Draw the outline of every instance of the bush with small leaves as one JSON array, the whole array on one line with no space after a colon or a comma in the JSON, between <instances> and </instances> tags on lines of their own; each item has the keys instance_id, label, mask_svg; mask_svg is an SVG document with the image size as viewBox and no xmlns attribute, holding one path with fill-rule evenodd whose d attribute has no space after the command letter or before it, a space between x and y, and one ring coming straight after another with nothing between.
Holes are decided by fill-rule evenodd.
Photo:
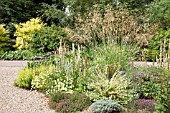
<instances>
[{"instance_id":1,"label":"bush with small leaves","mask_svg":"<svg viewBox=\"0 0 170 113\"><path fill-rule=\"evenodd\" d=\"M91 110L95 113L119 113L123 110L123 106L112 100L97 100L97 101L93 103L90 107Z\"/></svg>"},{"instance_id":2,"label":"bush with small leaves","mask_svg":"<svg viewBox=\"0 0 170 113\"><path fill-rule=\"evenodd\" d=\"M82 111L86 108L91 105L91 100L90 102L89 96L88 98L85 94L76 92L72 93L57 92L57 93L50 96L50 107L56 110L57 112L58 113L74 113Z\"/></svg>"}]
</instances>

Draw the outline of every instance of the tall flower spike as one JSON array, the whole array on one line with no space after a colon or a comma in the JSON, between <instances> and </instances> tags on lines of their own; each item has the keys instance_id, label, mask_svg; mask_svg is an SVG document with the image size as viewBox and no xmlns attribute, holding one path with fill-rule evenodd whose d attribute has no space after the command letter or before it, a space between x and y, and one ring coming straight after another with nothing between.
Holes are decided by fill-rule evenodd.
<instances>
[{"instance_id":1,"label":"tall flower spike","mask_svg":"<svg viewBox=\"0 0 170 113\"><path fill-rule=\"evenodd\" d=\"M163 52L162 48L162 44L163 46L162 41L160 41L160 50L159 63L159 67L162 67L162 52L163 54L162 50Z\"/></svg>"},{"instance_id":2,"label":"tall flower spike","mask_svg":"<svg viewBox=\"0 0 170 113\"><path fill-rule=\"evenodd\" d=\"M170 40L169 38L169 42L168 53L168 69L170 69Z\"/></svg>"}]
</instances>

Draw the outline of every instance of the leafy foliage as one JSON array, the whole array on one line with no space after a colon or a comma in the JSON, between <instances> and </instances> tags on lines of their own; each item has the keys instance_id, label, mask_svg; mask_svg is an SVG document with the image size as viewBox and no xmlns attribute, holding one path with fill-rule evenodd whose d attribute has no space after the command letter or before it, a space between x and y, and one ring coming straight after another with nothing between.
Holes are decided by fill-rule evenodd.
<instances>
[{"instance_id":1,"label":"leafy foliage","mask_svg":"<svg viewBox=\"0 0 170 113\"><path fill-rule=\"evenodd\" d=\"M153 2L149 8L149 12L148 15L151 21L151 22L155 23L156 22L161 24L161 28L166 29L170 27L170 1L168 0L155 0L155 2Z\"/></svg>"},{"instance_id":2,"label":"leafy foliage","mask_svg":"<svg viewBox=\"0 0 170 113\"><path fill-rule=\"evenodd\" d=\"M89 91L87 91L87 94L91 99L97 101L95 100L106 99L110 99L114 100L119 103L123 105L125 105L130 101L133 99L133 95L132 95L133 90L128 89L128 85L131 83L127 81L129 80L124 79L126 78L124 77L117 77L121 75L117 75L112 77L110 81L105 79L101 80L96 80L95 83L93 82L90 84L88 86Z\"/></svg>"},{"instance_id":3,"label":"leafy foliage","mask_svg":"<svg viewBox=\"0 0 170 113\"><path fill-rule=\"evenodd\" d=\"M0 55L0 59L5 60L31 60L33 57L34 56L32 52L28 50L19 50L15 51L10 51L3 53L5 54Z\"/></svg>"},{"instance_id":4,"label":"leafy foliage","mask_svg":"<svg viewBox=\"0 0 170 113\"><path fill-rule=\"evenodd\" d=\"M34 73L33 69L25 68L21 70L20 70L18 78L15 82L14 84L19 87L29 89L31 88L31 84L34 74Z\"/></svg>"},{"instance_id":5,"label":"leafy foliage","mask_svg":"<svg viewBox=\"0 0 170 113\"><path fill-rule=\"evenodd\" d=\"M0 54L4 53L5 51L10 50L11 46L11 41L9 37L8 31L3 27L6 25L1 24L0 27L0 46L1 50L0 48Z\"/></svg>"},{"instance_id":6,"label":"leafy foliage","mask_svg":"<svg viewBox=\"0 0 170 113\"><path fill-rule=\"evenodd\" d=\"M65 0L65 2L68 6L69 4L69 8L71 15L75 15L74 16L78 14L82 15L82 16L87 12L91 10L93 5L97 5L97 4L101 6L102 7L106 6L106 5L114 3L112 0Z\"/></svg>"},{"instance_id":7,"label":"leafy foliage","mask_svg":"<svg viewBox=\"0 0 170 113\"><path fill-rule=\"evenodd\" d=\"M35 18L37 19L32 18L33 19L29 19L31 20L26 22L27 23L20 23L19 25L15 25L16 29L16 31L14 35L14 36L18 37L16 39L16 43L15 47L17 47L19 49L28 49L30 47L30 43L32 40L32 36L31 38L32 33L41 29L44 25L41 20L40 18Z\"/></svg>"},{"instance_id":8,"label":"leafy foliage","mask_svg":"<svg viewBox=\"0 0 170 113\"><path fill-rule=\"evenodd\" d=\"M51 4L53 5L45 4L46 3L42 4L42 8L43 7L39 12L40 12L40 16L44 22L48 24L49 25L53 24L58 25L64 25L66 22L66 14L63 9L61 10L60 8L59 10L59 5L61 5L60 7L61 7L63 6L64 8L64 3L56 4Z\"/></svg>"},{"instance_id":9,"label":"leafy foliage","mask_svg":"<svg viewBox=\"0 0 170 113\"><path fill-rule=\"evenodd\" d=\"M128 8L131 13L135 13L132 15L137 15L141 16L141 15L146 13L148 11L146 9L150 3L151 3L155 0L119 0L120 3L124 5L127 5Z\"/></svg>"},{"instance_id":10,"label":"leafy foliage","mask_svg":"<svg viewBox=\"0 0 170 113\"><path fill-rule=\"evenodd\" d=\"M146 55L146 57L148 60L155 61L156 56L158 56L160 52L160 42L164 40L164 39L168 40L167 39L170 39L170 28L166 30L160 29L158 30L156 34L151 40L148 45L148 52L146 52L147 57ZM167 51L168 47L168 41L166 43L166 47L165 47Z\"/></svg>"},{"instance_id":11,"label":"leafy foliage","mask_svg":"<svg viewBox=\"0 0 170 113\"><path fill-rule=\"evenodd\" d=\"M31 49L35 50L37 52L44 52L56 50L59 47L61 39L64 43L65 37L66 39L66 34L64 28L58 26L58 27L55 25L51 25L53 26L49 26L42 28L40 29L42 30L36 31L32 34L32 38Z\"/></svg>"},{"instance_id":12,"label":"leafy foliage","mask_svg":"<svg viewBox=\"0 0 170 113\"><path fill-rule=\"evenodd\" d=\"M11 22L14 23L24 22L32 18L36 17L36 11L40 8L33 2L31 1L33 0L1 0L0 3L0 23L4 23L7 24Z\"/></svg>"},{"instance_id":13,"label":"leafy foliage","mask_svg":"<svg viewBox=\"0 0 170 113\"><path fill-rule=\"evenodd\" d=\"M54 68L53 67L52 65L47 66L41 65L43 66L39 66L38 68L32 68L26 67L19 72L19 75L16 81L15 80L15 85L19 87L24 88L31 89L31 88L35 89L34 85L35 86L36 86L37 89L43 89L41 88L42 86L45 90L46 86L46 83L43 82L39 87L39 84L35 84L37 83L35 81L37 76L44 74L48 74L52 73ZM43 77L42 75L41 77Z\"/></svg>"}]
</instances>

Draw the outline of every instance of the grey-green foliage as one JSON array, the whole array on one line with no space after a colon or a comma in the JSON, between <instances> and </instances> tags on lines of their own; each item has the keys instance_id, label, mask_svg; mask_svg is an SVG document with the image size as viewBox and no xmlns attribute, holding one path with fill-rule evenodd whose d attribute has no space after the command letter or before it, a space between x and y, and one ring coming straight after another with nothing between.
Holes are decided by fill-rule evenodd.
<instances>
[{"instance_id":1,"label":"grey-green foliage","mask_svg":"<svg viewBox=\"0 0 170 113\"><path fill-rule=\"evenodd\" d=\"M123 106L112 100L99 100L95 102L90 106L90 109L95 113L109 113L118 112L122 111L123 107Z\"/></svg>"}]
</instances>

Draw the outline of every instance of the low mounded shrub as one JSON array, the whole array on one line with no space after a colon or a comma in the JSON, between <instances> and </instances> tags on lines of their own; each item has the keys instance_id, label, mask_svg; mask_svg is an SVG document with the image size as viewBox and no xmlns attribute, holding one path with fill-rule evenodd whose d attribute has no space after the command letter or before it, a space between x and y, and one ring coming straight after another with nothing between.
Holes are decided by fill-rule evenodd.
<instances>
[{"instance_id":1,"label":"low mounded shrub","mask_svg":"<svg viewBox=\"0 0 170 113\"><path fill-rule=\"evenodd\" d=\"M112 100L97 100L97 101L93 103L90 107L91 110L95 113L119 113L123 110L123 106Z\"/></svg>"},{"instance_id":2,"label":"low mounded shrub","mask_svg":"<svg viewBox=\"0 0 170 113\"><path fill-rule=\"evenodd\" d=\"M31 84L34 74L33 68L32 70L30 67L30 69L26 67L27 68L25 68L21 70L20 70L18 78L15 80L14 85L18 87L29 89L31 88Z\"/></svg>"},{"instance_id":3,"label":"low mounded shrub","mask_svg":"<svg viewBox=\"0 0 170 113\"><path fill-rule=\"evenodd\" d=\"M84 110L86 108L90 106L92 102L91 101L85 94L76 92L71 93L57 92L57 93L50 96L50 106L51 108L56 110L57 112L58 113L75 113L79 111L79 112Z\"/></svg>"}]
</instances>

